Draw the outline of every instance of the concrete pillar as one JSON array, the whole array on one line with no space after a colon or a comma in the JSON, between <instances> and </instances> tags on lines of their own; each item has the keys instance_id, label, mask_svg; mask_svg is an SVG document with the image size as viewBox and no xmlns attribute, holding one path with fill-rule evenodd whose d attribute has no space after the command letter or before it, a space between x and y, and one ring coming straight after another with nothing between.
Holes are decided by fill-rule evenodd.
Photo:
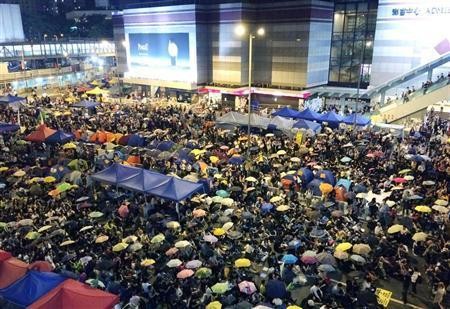
<instances>
[{"instance_id":1,"label":"concrete pillar","mask_svg":"<svg viewBox=\"0 0 450 309\"><path fill-rule=\"evenodd\" d=\"M386 92L384 91L383 90L380 94L380 106L384 105Z\"/></svg>"},{"instance_id":2,"label":"concrete pillar","mask_svg":"<svg viewBox=\"0 0 450 309\"><path fill-rule=\"evenodd\" d=\"M427 80L430 80L431 82L432 78L433 70L434 69L430 68L427 73Z\"/></svg>"}]
</instances>

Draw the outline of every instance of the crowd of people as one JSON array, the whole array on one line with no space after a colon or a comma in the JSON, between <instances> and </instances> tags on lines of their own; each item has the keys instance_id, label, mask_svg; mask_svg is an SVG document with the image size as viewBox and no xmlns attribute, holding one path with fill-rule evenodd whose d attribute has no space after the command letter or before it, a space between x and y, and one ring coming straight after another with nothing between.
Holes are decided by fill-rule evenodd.
<instances>
[{"instance_id":1,"label":"crowd of people","mask_svg":"<svg viewBox=\"0 0 450 309\"><path fill-rule=\"evenodd\" d=\"M0 192L0 248L27 262L47 261L55 271L119 295L121 308L250 308L263 304L270 308L284 308L295 305L305 308L377 308L376 288L388 281L401 282L403 302L407 303L410 295L422 290L430 307L445 308L449 303L446 297L450 281L449 213L448 209L450 164L449 122L434 114L428 115L427 121L404 136L363 128L323 128L319 135L305 134L301 143L278 132L255 132L249 137L238 129L222 129L213 124L220 112L206 110L199 114L185 107L157 107L147 104L113 105L103 104L94 111L71 109L58 99L36 98L33 108L16 111L6 109L0 110L0 122L19 123L25 130L0 136ZM114 163L126 163L191 180L204 180L206 190L179 203L94 182L90 176ZM47 127L76 133L76 147L26 142L23 138L43 121ZM138 133L145 137L147 146L134 147L91 141L90 137L96 130L123 134ZM155 140L175 142L170 151L161 152L149 146ZM70 187L55 192L54 188L66 181ZM139 159L127 163L130 156Z\"/></svg>"}]
</instances>

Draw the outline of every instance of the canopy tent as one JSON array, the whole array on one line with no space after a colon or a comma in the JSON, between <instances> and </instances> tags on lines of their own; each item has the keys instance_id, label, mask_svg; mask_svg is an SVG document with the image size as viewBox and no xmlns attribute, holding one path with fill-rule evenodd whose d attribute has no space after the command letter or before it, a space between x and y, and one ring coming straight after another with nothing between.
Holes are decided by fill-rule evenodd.
<instances>
[{"instance_id":1,"label":"canopy tent","mask_svg":"<svg viewBox=\"0 0 450 309\"><path fill-rule=\"evenodd\" d=\"M74 139L74 135L71 133L66 133L60 130L58 130L53 134L46 138L45 142L47 143L54 144L58 144L56 143L62 144L70 141Z\"/></svg>"},{"instance_id":2,"label":"canopy tent","mask_svg":"<svg viewBox=\"0 0 450 309\"><path fill-rule=\"evenodd\" d=\"M26 98L24 97L13 96L9 94L8 95L0 97L0 105L2 105L2 104L10 106L12 108L17 111L20 107L21 104L26 102Z\"/></svg>"},{"instance_id":3,"label":"canopy tent","mask_svg":"<svg viewBox=\"0 0 450 309\"><path fill-rule=\"evenodd\" d=\"M358 126L365 126L369 124L371 122L369 118L365 117L362 115L357 113L353 113L353 114L347 116L343 118L343 122L350 125L356 124Z\"/></svg>"},{"instance_id":4,"label":"canopy tent","mask_svg":"<svg viewBox=\"0 0 450 309\"><path fill-rule=\"evenodd\" d=\"M249 121L248 114L244 114L236 112L229 112L216 120L216 124L221 125L243 126L247 126ZM259 128L266 129L270 123L270 119L266 117L263 117L254 113L250 114L250 126Z\"/></svg>"},{"instance_id":5,"label":"canopy tent","mask_svg":"<svg viewBox=\"0 0 450 309\"><path fill-rule=\"evenodd\" d=\"M76 108L81 108L92 109L100 105L101 104L96 102L90 101L85 100L71 105L71 107Z\"/></svg>"},{"instance_id":6,"label":"canopy tent","mask_svg":"<svg viewBox=\"0 0 450 309\"><path fill-rule=\"evenodd\" d=\"M321 129L321 125L318 123L312 121L301 119L300 120L296 122L293 126L294 128L298 128L309 129L315 132L317 132Z\"/></svg>"},{"instance_id":7,"label":"canopy tent","mask_svg":"<svg viewBox=\"0 0 450 309\"><path fill-rule=\"evenodd\" d=\"M202 190L203 189L203 185L199 183L195 183L190 181L179 179L172 176L170 180L155 188L150 190L149 193L163 198L176 201L180 201L185 199L189 197L193 194Z\"/></svg>"},{"instance_id":8,"label":"canopy tent","mask_svg":"<svg viewBox=\"0 0 450 309\"><path fill-rule=\"evenodd\" d=\"M28 264L17 259L13 257L11 257L1 262L0 263L0 290L7 287L21 278L27 273L28 268Z\"/></svg>"},{"instance_id":9,"label":"canopy tent","mask_svg":"<svg viewBox=\"0 0 450 309\"><path fill-rule=\"evenodd\" d=\"M321 190L320 189L320 184L324 182L323 181L319 179L315 179L313 180L306 185L307 189L311 191L314 196L321 196L322 194Z\"/></svg>"},{"instance_id":10,"label":"canopy tent","mask_svg":"<svg viewBox=\"0 0 450 309\"><path fill-rule=\"evenodd\" d=\"M39 126L36 131L34 131L27 136L26 135L25 140L33 142L43 142L49 137L55 133L57 131L49 128L44 124L43 124Z\"/></svg>"},{"instance_id":11,"label":"canopy tent","mask_svg":"<svg viewBox=\"0 0 450 309\"><path fill-rule=\"evenodd\" d=\"M108 309L113 308L119 301L119 297L115 295L91 287L71 279L68 279L51 291L42 297L36 302L27 308L30 309L52 309L56 308L73 309L85 308Z\"/></svg>"},{"instance_id":12,"label":"canopy tent","mask_svg":"<svg viewBox=\"0 0 450 309\"><path fill-rule=\"evenodd\" d=\"M376 123L372 126L374 126L374 129L379 130L384 130L382 129L389 130L390 133L396 136L400 136L403 137L405 126L403 125L394 124L380 123ZM1 132L1 128L0 130Z\"/></svg>"},{"instance_id":13,"label":"canopy tent","mask_svg":"<svg viewBox=\"0 0 450 309\"><path fill-rule=\"evenodd\" d=\"M6 288L0 290L0 296L9 302L21 307L27 307L52 290L67 279L66 278L58 274L50 272L44 272L30 271L20 279Z\"/></svg>"},{"instance_id":14,"label":"canopy tent","mask_svg":"<svg viewBox=\"0 0 450 309\"><path fill-rule=\"evenodd\" d=\"M129 166L122 165L115 163L107 168L91 176L93 180L109 184L116 185L120 183L130 179L136 176L140 173L141 169Z\"/></svg>"},{"instance_id":15,"label":"canopy tent","mask_svg":"<svg viewBox=\"0 0 450 309\"><path fill-rule=\"evenodd\" d=\"M95 88L86 92L86 94L91 95L104 95L108 93L106 90L103 90L98 87L95 87Z\"/></svg>"},{"instance_id":16,"label":"canopy tent","mask_svg":"<svg viewBox=\"0 0 450 309\"><path fill-rule=\"evenodd\" d=\"M327 122L330 127L334 127L336 128L338 127L340 122L342 122L343 118L343 117L333 111L331 111L327 113L322 115L320 121L323 122Z\"/></svg>"},{"instance_id":17,"label":"canopy tent","mask_svg":"<svg viewBox=\"0 0 450 309\"><path fill-rule=\"evenodd\" d=\"M340 178L336 184L336 186L343 186L348 192L350 189L350 188L352 181L350 180L341 178L341 180Z\"/></svg>"},{"instance_id":18,"label":"canopy tent","mask_svg":"<svg viewBox=\"0 0 450 309\"><path fill-rule=\"evenodd\" d=\"M285 107L278 110L273 113L272 112L272 116L278 116L288 118L296 118L297 114L298 116L299 111L297 110L292 109L288 107Z\"/></svg>"},{"instance_id":19,"label":"canopy tent","mask_svg":"<svg viewBox=\"0 0 450 309\"><path fill-rule=\"evenodd\" d=\"M9 132L14 132L20 129L20 126L15 124L4 123L0 123L0 134L6 133Z\"/></svg>"},{"instance_id":20,"label":"canopy tent","mask_svg":"<svg viewBox=\"0 0 450 309\"><path fill-rule=\"evenodd\" d=\"M308 120L313 121L320 121L321 119L321 114L318 113L308 108L307 108L302 111L298 113L296 118Z\"/></svg>"},{"instance_id":21,"label":"canopy tent","mask_svg":"<svg viewBox=\"0 0 450 309\"><path fill-rule=\"evenodd\" d=\"M152 189L168 182L171 178L171 177L143 169L140 169L139 173L133 177L119 183L118 186L129 190L141 192L141 193L148 192Z\"/></svg>"},{"instance_id":22,"label":"canopy tent","mask_svg":"<svg viewBox=\"0 0 450 309\"><path fill-rule=\"evenodd\" d=\"M281 116L278 116L271 118L268 126L268 128L271 128L286 132L291 130L295 122L294 120L290 119L284 118Z\"/></svg>"},{"instance_id":23,"label":"canopy tent","mask_svg":"<svg viewBox=\"0 0 450 309\"><path fill-rule=\"evenodd\" d=\"M128 136L127 146L137 147L143 147L145 144L145 138L137 134L132 134Z\"/></svg>"},{"instance_id":24,"label":"canopy tent","mask_svg":"<svg viewBox=\"0 0 450 309\"><path fill-rule=\"evenodd\" d=\"M304 187L306 187L306 185L314 179L314 175L312 171L310 169L306 168L302 167L304 168L300 168L298 172L298 175L300 178Z\"/></svg>"},{"instance_id":25,"label":"canopy tent","mask_svg":"<svg viewBox=\"0 0 450 309\"><path fill-rule=\"evenodd\" d=\"M325 182L331 184L333 187L336 183L336 180L334 174L329 170L319 170L316 175L316 178L318 178Z\"/></svg>"}]
</instances>

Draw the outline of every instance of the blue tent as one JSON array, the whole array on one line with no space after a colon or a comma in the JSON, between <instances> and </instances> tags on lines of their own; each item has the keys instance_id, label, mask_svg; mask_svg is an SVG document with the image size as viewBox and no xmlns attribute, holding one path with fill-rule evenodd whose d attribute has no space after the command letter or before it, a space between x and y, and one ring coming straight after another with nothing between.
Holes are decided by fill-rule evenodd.
<instances>
[{"instance_id":1,"label":"blue tent","mask_svg":"<svg viewBox=\"0 0 450 309\"><path fill-rule=\"evenodd\" d=\"M353 114L347 116L343 118L343 122L347 124L352 125L356 123L357 126L365 126L371 123L370 119L362 115L357 113L353 113Z\"/></svg>"},{"instance_id":2,"label":"blue tent","mask_svg":"<svg viewBox=\"0 0 450 309\"><path fill-rule=\"evenodd\" d=\"M76 103L71 106L74 108L81 108L92 109L100 105L100 104L96 102L88 101L84 100L86 101L83 101Z\"/></svg>"},{"instance_id":3,"label":"blue tent","mask_svg":"<svg viewBox=\"0 0 450 309\"><path fill-rule=\"evenodd\" d=\"M24 308L30 305L65 281L67 278L55 273L49 272L45 272L29 271L25 276L6 288L0 290L0 296L7 300L9 302L20 307Z\"/></svg>"},{"instance_id":4,"label":"blue tent","mask_svg":"<svg viewBox=\"0 0 450 309\"><path fill-rule=\"evenodd\" d=\"M338 127L340 122L342 122L343 118L338 114L333 111L330 111L329 113L323 114L320 120L322 122L327 122L330 127Z\"/></svg>"},{"instance_id":5,"label":"blue tent","mask_svg":"<svg viewBox=\"0 0 450 309\"><path fill-rule=\"evenodd\" d=\"M172 177L157 173L147 170L141 169L139 173L135 176L122 181L117 186L134 191L142 192L147 192L154 188L169 182Z\"/></svg>"},{"instance_id":6,"label":"blue tent","mask_svg":"<svg viewBox=\"0 0 450 309\"><path fill-rule=\"evenodd\" d=\"M140 173L141 169L137 168L114 163L114 164L107 168L91 176L93 180L113 185L117 185L121 182L123 182L136 176Z\"/></svg>"},{"instance_id":7,"label":"blue tent","mask_svg":"<svg viewBox=\"0 0 450 309\"><path fill-rule=\"evenodd\" d=\"M296 118L299 113L299 111L286 107L283 108L278 110L273 113L272 112L272 116L279 116L289 118Z\"/></svg>"},{"instance_id":8,"label":"blue tent","mask_svg":"<svg viewBox=\"0 0 450 309\"><path fill-rule=\"evenodd\" d=\"M145 139L142 137L136 134L133 134L129 136L127 144L128 146L137 147L143 147L145 143Z\"/></svg>"},{"instance_id":9,"label":"blue tent","mask_svg":"<svg viewBox=\"0 0 450 309\"><path fill-rule=\"evenodd\" d=\"M315 179L313 180L307 184L306 188L312 192L314 196L321 196L322 194L321 190L320 189L320 185L323 181L319 179Z\"/></svg>"},{"instance_id":10,"label":"blue tent","mask_svg":"<svg viewBox=\"0 0 450 309\"><path fill-rule=\"evenodd\" d=\"M302 111L297 114L296 118L309 120L312 121L320 121L321 117L321 114L318 113L308 108Z\"/></svg>"},{"instance_id":11,"label":"blue tent","mask_svg":"<svg viewBox=\"0 0 450 309\"><path fill-rule=\"evenodd\" d=\"M20 129L20 126L15 124L1 123L0 124L0 134L2 134L8 132L12 132L16 131Z\"/></svg>"},{"instance_id":12,"label":"blue tent","mask_svg":"<svg viewBox=\"0 0 450 309\"><path fill-rule=\"evenodd\" d=\"M47 143L54 144L61 143L59 144L65 143L69 141L74 139L74 135L71 133L66 133L60 130L58 130L53 134L48 137L47 138L45 141Z\"/></svg>"},{"instance_id":13,"label":"blue tent","mask_svg":"<svg viewBox=\"0 0 450 309\"><path fill-rule=\"evenodd\" d=\"M8 94L8 95L0 97L0 104L5 104L11 107L15 110L17 111L22 103L26 102L26 98L22 97L13 96Z\"/></svg>"},{"instance_id":14,"label":"blue tent","mask_svg":"<svg viewBox=\"0 0 450 309\"><path fill-rule=\"evenodd\" d=\"M312 121L301 119L292 126L295 128L297 128L310 129L315 132L317 132L319 129L320 131L321 125L320 124Z\"/></svg>"},{"instance_id":15,"label":"blue tent","mask_svg":"<svg viewBox=\"0 0 450 309\"><path fill-rule=\"evenodd\" d=\"M173 177L171 177L170 181L166 182L159 186L155 188L148 191L148 193L163 198L176 201L180 201L203 189L203 185L199 183L196 183L180 179Z\"/></svg>"},{"instance_id":16,"label":"blue tent","mask_svg":"<svg viewBox=\"0 0 450 309\"><path fill-rule=\"evenodd\" d=\"M336 180L333 174L330 170L319 170L316 175L316 178L318 178L325 182L331 184L333 187L336 183Z\"/></svg>"},{"instance_id":17,"label":"blue tent","mask_svg":"<svg viewBox=\"0 0 450 309\"><path fill-rule=\"evenodd\" d=\"M349 191L351 184L351 180L341 178L341 180L340 178L336 184L336 186L342 186L348 191Z\"/></svg>"},{"instance_id":18,"label":"blue tent","mask_svg":"<svg viewBox=\"0 0 450 309\"><path fill-rule=\"evenodd\" d=\"M306 185L314 179L314 175L312 171L310 169L306 168L300 168L298 172L298 175L300 178L304 187L306 187Z\"/></svg>"}]
</instances>

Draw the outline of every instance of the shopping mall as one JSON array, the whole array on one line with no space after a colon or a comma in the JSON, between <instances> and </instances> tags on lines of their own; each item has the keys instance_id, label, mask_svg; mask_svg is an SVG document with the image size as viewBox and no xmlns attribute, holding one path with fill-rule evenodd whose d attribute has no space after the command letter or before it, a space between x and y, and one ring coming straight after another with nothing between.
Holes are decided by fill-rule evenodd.
<instances>
[{"instance_id":1,"label":"shopping mall","mask_svg":"<svg viewBox=\"0 0 450 309\"><path fill-rule=\"evenodd\" d=\"M355 97L357 88L361 88L361 99L368 99L367 88L384 101L389 96L394 96L406 86L397 81L379 91L380 86L399 77L411 85L448 71L448 65L442 64L410 77L413 69L444 57L450 50L450 0L427 1L417 0L364 0L360 1L340 0L332 1L312 0L280 1L221 1L209 0L204 1L158 1L150 3L130 3L129 8L114 13L113 17L115 38L120 72L126 82L148 86L148 91L155 92L162 88L168 91L176 89L178 94L193 93L204 87L211 89L218 86L224 94L244 94L248 85L250 36L252 43L252 84L255 88L254 92L269 93L276 99L282 97L297 101L312 93L336 99Z\"/></svg>"}]
</instances>

